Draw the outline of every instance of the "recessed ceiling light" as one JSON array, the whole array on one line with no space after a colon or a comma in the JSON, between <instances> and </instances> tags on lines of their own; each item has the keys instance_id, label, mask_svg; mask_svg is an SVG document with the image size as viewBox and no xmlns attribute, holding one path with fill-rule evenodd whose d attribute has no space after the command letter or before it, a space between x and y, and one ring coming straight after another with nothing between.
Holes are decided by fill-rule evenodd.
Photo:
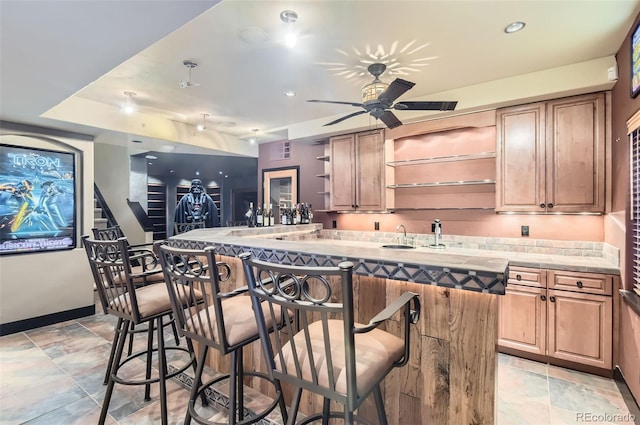
<instances>
[{"instance_id":1,"label":"recessed ceiling light","mask_svg":"<svg viewBox=\"0 0 640 425\"><path fill-rule=\"evenodd\" d=\"M148 165L153 165L153 163L152 162L148 162Z\"/></svg>"},{"instance_id":2,"label":"recessed ceiling light","mask_svg":"<svg viewBox=\"0 0 640 425\"><path fill-rule=\"evenodd\" d=\"M149 155L151 154L145 156L146 159L154 160L159 158L158 157L153 155Z\"/></svg>"},{"instance_id":3,"label":"recessed ceiling light","mask_svg":"<svg viewBox=\"0 0 640 425\"><path fill-rule=\"evenodd\" d=\"M140 140L131 140L132 143L137 143L139 144L144 143Z\"/></svg>"},{"instance_id":4,"label":"recessed ceiling light","mask_svg":"<svg viewBox=\"0 0 640 425\"><path fill-rule=\"evenodd\" d=\"M504 32L508 34L517 32L521 30L525 27L526 23L519 21L515 22L510 23L506 28L505 26Z\"/></svg>"},{"instance_id":5,"label":"recessed ceiling light","mask_svg":"<svg viewBox=\"0 0 640 425\"><path fill-rule=\"evenodd\" d=\"M168 172L172 173L175 173L175 170L171 170Z\"/></svg>"},{"instance_id":6,"label":"recessed ceiling light","mask_svg":"<svg viewBox=\"0 0 640 425\"><path fill-rule=\"evenodd\" d=\"M292 97L296 95L296 93L294 91L290 90L284 92L284 95L288 97Z\"/></svg>"}]
</instances>

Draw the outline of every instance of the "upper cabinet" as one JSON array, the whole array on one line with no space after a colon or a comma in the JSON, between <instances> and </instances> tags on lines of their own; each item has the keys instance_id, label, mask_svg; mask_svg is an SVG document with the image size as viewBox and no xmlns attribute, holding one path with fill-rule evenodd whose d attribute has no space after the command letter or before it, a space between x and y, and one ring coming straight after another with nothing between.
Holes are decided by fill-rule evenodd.
<instances>
[{"instance_id":1,"label":"upper cabinet","mask_svg":"<svg viewBox=\"0 0 640 425\"><path fill-rule=\"evenodd\" d=\"M596 93L522 106L499 109L497 115L497 161L496 210L518 212L586 212L603 213L605 204L604 193L605 158L605 93Z\"/></svg>"},{"instance_id":2,"label":"upper cabinet","mask_svg":"<svg viewBox=\"0 0 640 425\"><path fill-rule=\"evenodd\" d=\"M385 210L385 181L384 168L385 160L383 131L376 130L367 132L338 136L330 138L329 153L329 170L330 187L329 191L330 209L336 211L353 211L357 210L370 211Z\"/></svg>"}]
</instances>

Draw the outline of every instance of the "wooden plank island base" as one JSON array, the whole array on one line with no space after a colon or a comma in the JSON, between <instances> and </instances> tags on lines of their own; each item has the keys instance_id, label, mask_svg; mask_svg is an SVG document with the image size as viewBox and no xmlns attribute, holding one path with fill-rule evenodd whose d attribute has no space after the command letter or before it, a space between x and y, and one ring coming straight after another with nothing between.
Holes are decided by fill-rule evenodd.
<instances>
[{"instance_id":1,"label":"wooden plank island base","mask_svg":"<svg viewBox=\"0 0 640 425\"><path fill-rule=\"evenodd\" d=\"M420 294L421 308L420 321L411 327L411 355L407 365L392 372L384 382L383 392L389 425L425 424L444 425L494 425L496 416L497 324L498 295L374 277L354 275L356 321L365 323L406 290ZM241 262L238 258L221 255L220 260L229 263L233 278L222 284L221 290L225 291L245 284ZM264 361L259 342L255 342L244 350L244 371L264 370ZM305 394L300 408L302 414L322 411L322 398ZM229 369L229 361L210 349L209 366L223 373ZM358 413L373 423L378 423L373 400L367 400ZM272 397L272 387L257 380L247 379L246 384ZM396 335L401 335L399 314L383 328ZM290 405L292 390L285 389L286 402ZM340 406L336 405L332 409L340 410Z\"/></svg>"}]
</instances>

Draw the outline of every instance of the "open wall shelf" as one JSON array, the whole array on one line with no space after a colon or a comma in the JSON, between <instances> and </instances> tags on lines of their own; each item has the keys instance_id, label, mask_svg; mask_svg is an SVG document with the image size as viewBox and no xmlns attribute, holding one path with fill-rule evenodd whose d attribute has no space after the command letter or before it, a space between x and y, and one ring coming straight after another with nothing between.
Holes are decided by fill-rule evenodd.
<instances>
[{"instance_id":1,"label":"open wall shelf","mask_svg":"<svg viewBox=\"0 0 640 425\"><path fill-rule=\"evenodd\" d=\"M400 166L405 166L427 164L445 162L452 162L491 158L496 158L496 152L480 152L482 153L468 154L450 155L426 158L421 158L397 161L392 161L385 163L388 165L393 167Z\"/></svg>"}]
</instances>

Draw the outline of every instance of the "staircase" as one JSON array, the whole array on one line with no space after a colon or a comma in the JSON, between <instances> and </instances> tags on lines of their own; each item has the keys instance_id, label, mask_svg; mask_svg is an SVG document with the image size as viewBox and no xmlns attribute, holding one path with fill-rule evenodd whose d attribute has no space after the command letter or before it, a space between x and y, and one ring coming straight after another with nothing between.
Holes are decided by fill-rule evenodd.
<instances>
[{"instance_id":1,"label":"staircase","mask_svg":"<svg viewBox=\"0 0 640 425\"><path fill-rule=\"evenodd\" d=\"M103 229L107 227L108 227L108 219L103 217L102 208L99 208L99 206L98 202L94 197L94 226L92 226L99 229Z\"/></svg>"}]
</instances>

